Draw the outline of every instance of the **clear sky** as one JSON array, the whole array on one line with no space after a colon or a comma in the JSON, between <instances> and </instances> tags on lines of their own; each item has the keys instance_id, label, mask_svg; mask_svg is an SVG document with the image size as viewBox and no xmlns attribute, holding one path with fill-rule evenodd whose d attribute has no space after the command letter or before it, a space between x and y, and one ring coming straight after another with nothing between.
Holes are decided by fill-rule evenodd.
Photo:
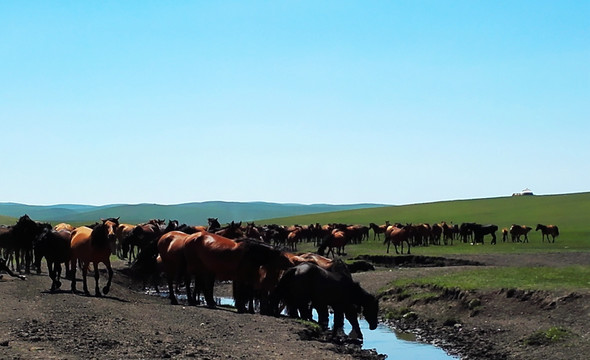
<instances>
[{"instance_id":1,"label":"clear sky","mask_svg":"<svg viewBox=\"0 0 590 360\"><path fill-rule=\"evenodd\" d=\"M179 203L212 200L296 203L374 203L401 204L510 195L527 187L539 195L590 191L590 1L141 1L0 1L0 151L1 155L0 200L33 204Z\"/></svg>"}]
</instances>

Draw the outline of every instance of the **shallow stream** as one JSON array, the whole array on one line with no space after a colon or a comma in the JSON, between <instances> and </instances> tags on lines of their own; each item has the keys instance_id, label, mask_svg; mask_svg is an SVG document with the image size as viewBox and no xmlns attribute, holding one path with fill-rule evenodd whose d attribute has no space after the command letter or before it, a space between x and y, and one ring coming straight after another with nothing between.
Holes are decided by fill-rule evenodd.
<instances>
[{"instance_id":1,"label":"shallow stream","mask_svg":"<svg viewBox=\"0 0 590 360\"><path fill-rule=\"evenodd\" d=\"M397 332L386 325L382 324L378 325L377 329L371 331L368 327L368 323L363 319L359 319L359 325L364 339L362 349L375 349L378 353L387 355L389 359L393 359L403 357L404 360L422 360L426 359L431 360L442 360L457 359L459 358L449 355L442 349L430 344L417 341L415 336L410 333ZM220 297L215 298L217 305L234 306L234 301L232 298ZM169 293L162 291L159 294L153 291L148 291L148 295L158 295L163 297L167 297ZM352 329L349 323L345 320L344 327L344 331L348 334ZM330 314L329 324L333 326L333 315ZM179 294L178 299L186 299L186 295ZM317 322L317 314L314 309L313 316Z\"/></svg>"}]
</instances>

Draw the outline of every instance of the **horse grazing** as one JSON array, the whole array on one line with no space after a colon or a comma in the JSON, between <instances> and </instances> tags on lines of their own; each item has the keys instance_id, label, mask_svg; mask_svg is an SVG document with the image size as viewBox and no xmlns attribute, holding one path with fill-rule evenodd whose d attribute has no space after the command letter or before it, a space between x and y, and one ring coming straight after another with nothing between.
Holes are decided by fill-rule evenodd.
<instances>
[{"instance_id":1,"label":"horse grazing","mask_svg":"<svg viewBox=\"0 0 590 360\"><path fill-rule=\"evenodd\" d=\"M52 293L61 287L60 277L62 270L61 264L65 263L67 268L71 258L71 245L70 247L71 232L67 230L61 230L57 231L47 227L42 234L36 239L33 245L34 249L35 262L35 266L40 270L42 258L45 257L50 278L52 282L50 290Z\"/></svg>"},{"instance_id":2,"label":"horse grazing","mask_svg":"<svg viewBox=\"0 0 590 360\"><path fill-rule=\"evenodd\" d=\"M527 226L512 224L509 230L512 240L512 242L522 242L526 241L527 243L529 242L528 235L532 228ZM521 241L519 237L523 235L524 235L524 241Z\"/></svg>"},{"instance_id":3,"label":"horse grazing","mask_svg":"<svg viewBox=\"0 0 590 360\"><path fill-rule=\"evenodd\" d=\"M399 254L397 247L399 245L401 245L401 252L403 255L403 242L406 242L408 246L407 254L410 254L410 237L412 234L413 228L411 224L409 224L400 227L396 226L389 226L385 233L385 239L384 244L387 244L387 253L389 253L391 243L393 243L396 253Z\"/></svg>"},{"instance_id":4,"label":"horse grazing","mask_svg":"<svg viewBox=\"0 0 590 360\"><path fill-rule=\"evenodd\" d=\"M473 244L480 242L484 245L484 236L488 234L492 236L491 244L496 244L496 237L495 233L498 229L498 225L490 224L483 225L479 224L471 225L473 232Z\"/></svg>"},{"instance_id":5,"label":"horse grazing","mask_svg":"<svg viewBox=\"0 0 590 360\"><path fill-rule=\"evenodd\" d=\"M116 235L115 231L118 225L118 218L110 218L108 219L101 219L101 223L92 228L84 226L76 228L72 233L71 238L71 261L72 281L71 286L72 292L76 292L76 262L80 260L82 269L83 290L86 295L90 295L87 285L87 274L90 263L93 263L95 283L95 296L102 296L98 285L99 281L99 277L98 264L102 262L106 266L108 273L108 280L106 285L103 289L104 295L109 292L113 275L113 271L110 263L111 245L116 242Z\"/></svg>"},{"instance_id":6,"label":"horse grazing","mask_svg":"<svg viewBox=\"0 0 590 360\"><path fill-rule=\"evenodd\" d=\"M555 225L546 225L538 224L536 228L536 231L541 230L542 236L542 241L543 243L546 235L548 243L549 241L549 236L552 236L552 240L553 244L555 241L555 237L559 236L559 230L557 226Z\"/></svg>"},{"instance_id":7,"label":"horse grazing","mask_svg":"<svg viewBox=\"0 0 590 360\"><path fill-rule=\"evenodd\" d=\"M358 313L361 308L363 315L371 330L377 329L378 321L378 314L379 306L378 301L375 297L364 290L358 283L354 282L348 271L341 268L346 266L342 263L330 272L312 263L302 263L285 271L273 295L273 303L278 310L278 304L281 300L286 304L290 317L300 317L306 320L312 320L311 308L315 308L318 313L318 322L323 329L328 329L328 306L334 311L334 325L333 330L334 334L343 331L344 317L348 320L358 338L363 338L358 322Z\"/></svg>"},{"instance_id":8,"label":"horse grazing","mask_svg":"<svg viewBox=\"0 0 590 360\"><path fill-rule=\"evenodd\" d=\"M328 257L331 251L332 257L335 258L334 248L338 249L337 250L337 255L345 255L344 248L348 241L348 238L345 231L335 229L321 241L322 242L318 248L318 254L323 256L324 254ZM329 249L325 252L326 248Z\"/></svg>"}]
</instances>

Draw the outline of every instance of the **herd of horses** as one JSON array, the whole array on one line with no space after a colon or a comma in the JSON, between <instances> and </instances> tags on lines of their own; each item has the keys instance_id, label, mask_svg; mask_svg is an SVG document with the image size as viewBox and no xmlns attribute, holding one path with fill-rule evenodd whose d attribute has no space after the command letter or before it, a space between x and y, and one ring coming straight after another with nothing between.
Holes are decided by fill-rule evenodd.
<instances>
[{"instance_id":1,"label":"herd of horses","mask_svg":"<svg viewBox=\"0 0 590 360\"><path fill-rule=\"evenodd\" d=\"M319 224L286 226L274 225L259 226L253 223L232 222L222 227L217 218L209 218L207 227L182 224L175 220L154 219L142 224L122 224L118 218L107 218L93 224L77 227L63 223L55 226L35 221L23 214L13 226L0 226L0 270L24 279L20 272L30 273L31 267L41 272L41 260L45 258L53 292L61 288L61 278L71 279L71 292L77 293L76 269L81 268L84 294L89 295L87 276L92 264L96 297L109 293L113 275L110 259L113 254L128 261L132 273L140 277L146 284L151 281L157 287L161 274L165 274L170 302L177 305L177 289L184 287L189 306L200 304L202 293L207 307L217 307L213 297L215 281L228 280L232 282L234 300L238 312L255 312L255 302L262 314L278 316L284 307L290 316L311 320L311 308L317 309L320 326L327 328L328 308L332 308L335 313L335 332L341 331L344 317L348 319L357 335L362 338L356 317L361 311L373 330L377 325L378 301L354 282L345 264L336 256L344 254L344 246L370 240L370 231L373 231L373 240L381 240L382 234L388 254L392 243L397 254L399 245L403 255L405 242L408 255L412 246L452 245L455 240L473 244L484 243L484 236L491 236L490 244L496 244L497 225L472 223L452 224L444 222L433 224L403 224L399 223L378 225ZM515 224L501 230L504 242L510 237L513 242L528 242L529 226ZM559 233L557 226L537 224L536 230L542 232L542 239L554 242ZM318 248L315 253L297 253L297 246L303 242L312 242ZM99 263L106 267L108 276L106 286L99 288ZM66 270L62 278L62 264Z\"/></svg>"},{"instance_id":2,"label":"herd of horses","mask_svg":"<svg viewBox=\"0 0 590 360\"><path fill-rule=\"evenodd\" d=\"M90 295L87 282L88 271L92 268L95 280L95 296L102 296L109 293L113 275L110 258L114 254L128 259L132 272L147 281L159 278L161 273L165 274L171 304L178 304L175 291L184 284L188 305L200 304L199 294L203 293L206 306L216 308L213 292L216 281L231 280L237 312L255 312L257 302L261 314L279 316L285 307L289 316L311 320L311 309L318 311L319 323L323 328L328 328L328 307L334 311L334 333L342 332L344 317L350 322L357 337L362 339L357 317L361 312L372 330L377 327L379 306L377 299L354 281L346 265L339 259L328 258L316 253L299 254L287 250L296 247L296 241L277 227L262 229L251 223L244 227L234 222L222 227L216 219L210 218L208 226L189 226L174 220L167 221L156 219L137 225L120 223L118 218L101 219L93 224L74 228L67 224L59 224L54 227L47 223L38 223L25 214L14 225L1 227L0 238L1 257L0 268L10 275L24 278L19 272L30 273L31 268L41 273L41 261L45 258L51 282L50 292L60 289L63 278L71 280L71 292L77 293L76 268L82 269L83 294ZM107 267L108 279L106 285L100 290L99 263ZM297 243L302 240L307 231L298 229ZM66 270L62 278L62 264Z\"/></svg>"}]
</instances>

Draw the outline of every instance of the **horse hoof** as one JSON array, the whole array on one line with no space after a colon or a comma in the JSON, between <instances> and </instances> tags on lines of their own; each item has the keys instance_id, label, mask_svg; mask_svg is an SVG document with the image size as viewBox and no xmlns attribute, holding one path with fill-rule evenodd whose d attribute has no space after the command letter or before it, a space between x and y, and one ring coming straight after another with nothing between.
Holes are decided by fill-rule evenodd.
<instances>
[{"instance_id":1,"label":"horse hoof","mask_svg":"<svg viewBox=\"0 0 590 360\"><path fill-rule=\"evenodd\" d=\"M175 299L171 299L171 305L178 305L178 301Z\"/></svg>"},{"instance_id":2,"label":"horse hoof","mask_svg":"<svg viewBox=\"0 0 590 360\"><path fill-rule=\"evenodd\" d=\"M109 293L110 289L109 287L104 287L103 290L103 294L105 295Z\"/></svg>"},{"instance_id":3,"label":"horse hoof","mask_svg":"<svg viewBox=\"0 0 590 360\"><path fill-rule=\"evenodd\" d=\"M61 286L62 285L60 281L56 281L55 285L55 289L59 289Z\"/></svg>"}]
</instances>

